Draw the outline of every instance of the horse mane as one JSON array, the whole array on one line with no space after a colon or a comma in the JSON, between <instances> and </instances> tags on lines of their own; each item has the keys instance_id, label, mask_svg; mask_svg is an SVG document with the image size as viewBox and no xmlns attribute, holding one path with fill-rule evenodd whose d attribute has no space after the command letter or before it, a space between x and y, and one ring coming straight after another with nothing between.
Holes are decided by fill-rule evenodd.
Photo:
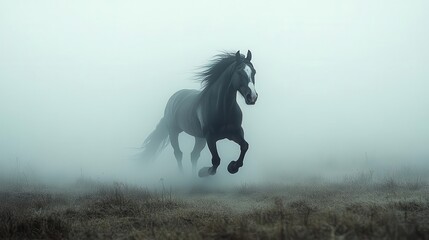
<instances>
[{"instance_id":1,"label":"horse mane","mask_svg":"<svg viewBox=\"0 0 429 240\"><path fill-rule=\"evenodd\" d=\"M197 73L197 77L198 77L202 84L202 91L206 91L208 89L218 80L228 67L236 61L236 57L235 53L229 52L223 52L223 53L216 55L210 63L202 67L204 69L199 73ZM241 55L241 58L244 59L244 55Z\"/></svg>"}]
</instances>

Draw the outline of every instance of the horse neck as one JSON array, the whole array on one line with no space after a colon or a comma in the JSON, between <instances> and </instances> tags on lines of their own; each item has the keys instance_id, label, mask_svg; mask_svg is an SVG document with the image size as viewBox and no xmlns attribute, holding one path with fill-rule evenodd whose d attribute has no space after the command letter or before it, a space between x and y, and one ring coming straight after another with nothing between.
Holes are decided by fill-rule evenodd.
<instances>
[{"instance_id":1,"label":"horse neck","mask_svg":"<svg viewBox=\"0 0 429 240\"><path fill-rule=\"evenodd\" d=\"M235 108L234 107L238 105L236 101L237 91L232 87L230 79L218 79L221 81L216 82L214 86L209 89L207 96L207 101L211 102L210 106L215 106L215 110L217 114L222 115L227 117ZM221 78L226 76L222 75Z\"/></svg>"}]
</instances>

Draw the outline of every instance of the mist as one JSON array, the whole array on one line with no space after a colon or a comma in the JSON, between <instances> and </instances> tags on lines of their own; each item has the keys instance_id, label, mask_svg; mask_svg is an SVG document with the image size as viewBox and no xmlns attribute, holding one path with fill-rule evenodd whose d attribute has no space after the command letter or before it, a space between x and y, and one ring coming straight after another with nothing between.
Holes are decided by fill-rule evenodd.
<instances>
[{"instance_id":1,"label":"mist","mask_svg":"<svg viewBox=\"0 0 429 240\"><path fill-rule=\"evenodd\" d=\"M112 180L142 184L170 178L191 178L190 154L194 138L182 133L180 137L185 173L182 177L177 172L177 164L170 145L152 164L145 164L133 158L138 148L160 120L169 97L177 90L187 88L198 89L202 86L195 77L200 68L222 51L252 50L259 98L255 106L247 106L240 95L237 100L242 108L245 136L250 145L243 167L238 174L230 175L226 170L227 163L238 158L239 146L226 140L217 142L222 162L215 178L233 182L299 180L302 175L333 178L357 171L393 172L406 168L422 174L428 170L429 116L429 60L428 3L424 1L304 1L215 1L177 1L1 1L0 9L0 174L7 178L24 172L29 179L53 182L71 181L81 176L102 180ZM209 166L211 156L205 147L197 167Z\"/></svg>"}]
</instances>

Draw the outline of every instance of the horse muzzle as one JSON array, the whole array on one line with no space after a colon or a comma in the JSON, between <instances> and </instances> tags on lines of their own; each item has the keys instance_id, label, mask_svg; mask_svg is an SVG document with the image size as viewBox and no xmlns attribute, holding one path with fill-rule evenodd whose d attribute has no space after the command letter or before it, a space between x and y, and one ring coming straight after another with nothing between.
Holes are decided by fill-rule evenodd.
<instances>
[{"instance_id":1,"label":"horse muzzle","mask_svg":"<svg viewBox=\"0 0 429 240\"><path fill-rule=\"evenodd\" d=\"M252 93L248 93L247 95L246 93L245 101L247 105L254 105L256 103L258 96L258 94L257 93L253 94Z\"/></svg>"}]
</instances>

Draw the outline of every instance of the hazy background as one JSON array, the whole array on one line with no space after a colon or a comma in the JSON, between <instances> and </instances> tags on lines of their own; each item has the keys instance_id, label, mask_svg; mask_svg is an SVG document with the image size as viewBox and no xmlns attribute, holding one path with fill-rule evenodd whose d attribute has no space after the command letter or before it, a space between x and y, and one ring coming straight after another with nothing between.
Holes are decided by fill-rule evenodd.
<instances>
[{"instance_id":1,"label":"hazy background","mask_svg":"<svg viewBox=\"0 0 429 240\"><path fill-rule=\"evenodd\" d=\"M144 1L12 1L0 0L0 174L7 177L24 171L29 178L43 178L56 180L73 179L81 175L99 179L114 179L122 181L143 181L144 176L157 180L176 171L177 166L170 146L153 165L140 165L130 157L154 128L161 117L168 98L179 89L201 87L193 79L194 73L220 51L253 51L253 65L257 68L256 84L259 97L256 106L248 106L239 98L244 114L243 126L250 146L244 166L236 176L226 174L226 164L238 157L238 146L228 141L218 142L222 161L218 174L232 181L269 180L299 173L320 176L336 176L347 172L373 170L393 171L404 168L427 170L429 157L429 29L429 3L425 1ZM187 176L190 171L189 153L194 140L183 133L180 137ZM210 165L210 156L206 148L199 162L199 167Z\"/></svg>"}]
</instances>

